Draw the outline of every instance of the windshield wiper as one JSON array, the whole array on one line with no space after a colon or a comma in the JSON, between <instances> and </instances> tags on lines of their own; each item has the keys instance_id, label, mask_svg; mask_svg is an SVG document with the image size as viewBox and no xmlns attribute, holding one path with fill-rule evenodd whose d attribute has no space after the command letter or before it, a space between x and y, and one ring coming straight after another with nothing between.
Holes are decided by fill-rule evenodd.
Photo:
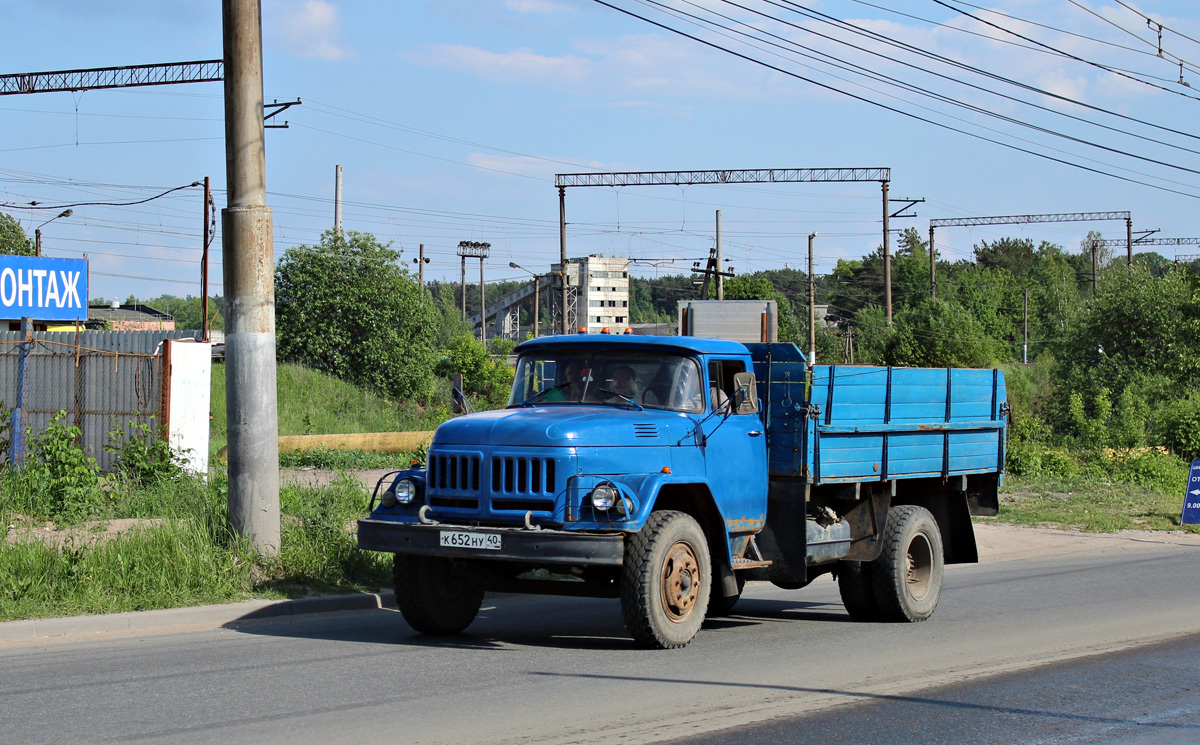
<instances>
[{"instance_id":1,"label":"windshield wiper","mask_svg":"<svg viewBox=\"0 0 1200 745\"><path fill-rule=\"evenodd\" d=\"M631 398L613 390L602 387L597 387L596 390L601 393L610 395L621 398L632 406L634 406L643 411L645 410L644 406L638 403Z\"/></svg>"},{"instance_id":2,"label":"windshield wiper","mask_svg":"<svg viewBox=\"0 0 1200 745\"><path fill-rule=\"evenodd\" d=\"M541 390L535 393L517 405L519 408L530 404L540 397L552 391L563 389L569 386L570 382L569 381L562 384Z\"/></svg>"}]
</instances>

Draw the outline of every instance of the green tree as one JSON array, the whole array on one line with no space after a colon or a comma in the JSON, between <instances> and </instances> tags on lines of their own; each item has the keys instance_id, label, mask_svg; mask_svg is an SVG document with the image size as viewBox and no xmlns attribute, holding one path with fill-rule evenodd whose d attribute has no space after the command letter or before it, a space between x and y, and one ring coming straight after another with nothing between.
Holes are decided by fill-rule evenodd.
<instances>
[{"instance_id":1,"label":"green tree","mask_svg":"<svg viewBox=\"0 0 1200 745\"><path fill-rule=\"evenodd\" d=\"M318 246L298 246L287 251L276 269L276 314L278 354L283 359L299 363L398 398L424 396L431 388L434 363L434 335L437 316L430 300L399 261L400 252L378 242L372 234L352 231L341 233L330 230L324 233Z\"/></svg>"},{"instance_id":2,"label":"green tree","mask_svg":"<svg viewBox=\"0 0 1200 745\"><path fill-rule=\"evenodd\" d=\"M508 365L504 358L491 355L485 347L471 335L463 334L453 339L445 353L437 362L436 373L440 376L448 378L457 373L463 374L463 392L477 400L473 404L478 408L497 408L506 404L515 372Z\"/></svg>"},{"instance_id":3,"label":"green tree","mask_svg":"<svg viewBox=\"0 0 1200 745\"><path fill-rule=\"evenodd\" d=\"M900 366L931 367L957 367L978 368L991 366L996 358L996 343L986 335L983 325L962 306L939 297L935 299L928 298L894 315L893 325L884 356L888 364Z\"/></svg>"},{"instance_id":4,"label":"green tree","mask_svg":"<svg viewBox=\"0 0 1200 745\"><path fill-rule=\"evenodd\" d=\"M31 256L35 254L35 247L33 243L28 237L18 221L12 215L5 213L0 213L0 254L11 255L22 255Z\"/></svg>"}]
</instances>

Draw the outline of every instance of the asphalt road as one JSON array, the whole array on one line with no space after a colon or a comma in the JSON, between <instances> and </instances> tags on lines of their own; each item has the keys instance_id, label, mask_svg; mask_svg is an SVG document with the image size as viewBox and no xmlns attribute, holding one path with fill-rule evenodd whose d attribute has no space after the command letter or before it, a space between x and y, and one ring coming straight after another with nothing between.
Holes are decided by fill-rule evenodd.
<instances>
[{"instance_id":1,"label":"asphalt road","mask_svg":"<svg viewBox=\"0 0 1200 745\"><path fill-rule=\"evenodd\" d=\"M433 642L410 631L395 611L375 611L195 632L0 646L0 744L13 743L489 743L639 743L665 741L733 743L729 728L750 728L737 742L933 743L1200 742L1195 716L1200 625L1195 579L1200 546L1156 546L949 568L941 605L931 621L915 625L858 625L847 618L828 578L795 593L753 583L731 618L710 621L689 648L647 653L626 638L616 601L505 596L488 597L480 617L464 636L450 642ZM1162 673L1139 686L1130 682L1150 655L1184 665L1191 675ZM1169 639L1184 653L1173 658L1169 648L1146 646ZM1103 740L1103 732L1122 734L1123 740Z\"/></svg>"}]
</instances>

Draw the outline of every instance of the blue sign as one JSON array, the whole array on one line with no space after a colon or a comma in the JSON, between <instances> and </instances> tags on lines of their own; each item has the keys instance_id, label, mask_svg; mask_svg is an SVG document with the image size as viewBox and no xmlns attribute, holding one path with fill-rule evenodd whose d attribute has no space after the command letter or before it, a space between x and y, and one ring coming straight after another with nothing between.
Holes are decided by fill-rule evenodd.
<instances>
[{"instance_id":1,"label":"blue sign","mask_svg":"<svg viewBox=\"0 0 1200 745\"><path fill-rule=\"evenodd\" d=\"M1184 505L1181 520L1181 525L1194 524L1200 524L1200 458L1191 463L1187 484L1185 488Z\"/></svg>"},{"instance_id":2,"label":"blue sign","mask_svg":"<svg viewBox=\"0 0 1200 745\"><path fill-rule=\"evenodd\" d=\"M28 317L38 321L87 321L88 260L5 255L0 255L0 318L17 319Z\"/></svg>"}]
</instances>

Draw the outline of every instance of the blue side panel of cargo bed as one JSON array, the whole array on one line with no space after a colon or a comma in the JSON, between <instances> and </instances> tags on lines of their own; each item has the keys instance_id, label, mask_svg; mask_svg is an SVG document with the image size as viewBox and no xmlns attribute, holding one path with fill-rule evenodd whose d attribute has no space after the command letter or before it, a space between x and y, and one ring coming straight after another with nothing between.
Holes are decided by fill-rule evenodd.
<instances>
[{"instance_id":1,"label":"blue side panel of cargo bed","mask_svg":"<svg viewBox=\"0 0 1200 745\"><path fill-rule=\"evenodd\" d=\"M1005 385L1002 371L944 368L927 369L847 366L813 366L810 400L815 416L807 432L806 463L810 480L816 484L1003 472Z\"/></svg>"}]
</instances>

